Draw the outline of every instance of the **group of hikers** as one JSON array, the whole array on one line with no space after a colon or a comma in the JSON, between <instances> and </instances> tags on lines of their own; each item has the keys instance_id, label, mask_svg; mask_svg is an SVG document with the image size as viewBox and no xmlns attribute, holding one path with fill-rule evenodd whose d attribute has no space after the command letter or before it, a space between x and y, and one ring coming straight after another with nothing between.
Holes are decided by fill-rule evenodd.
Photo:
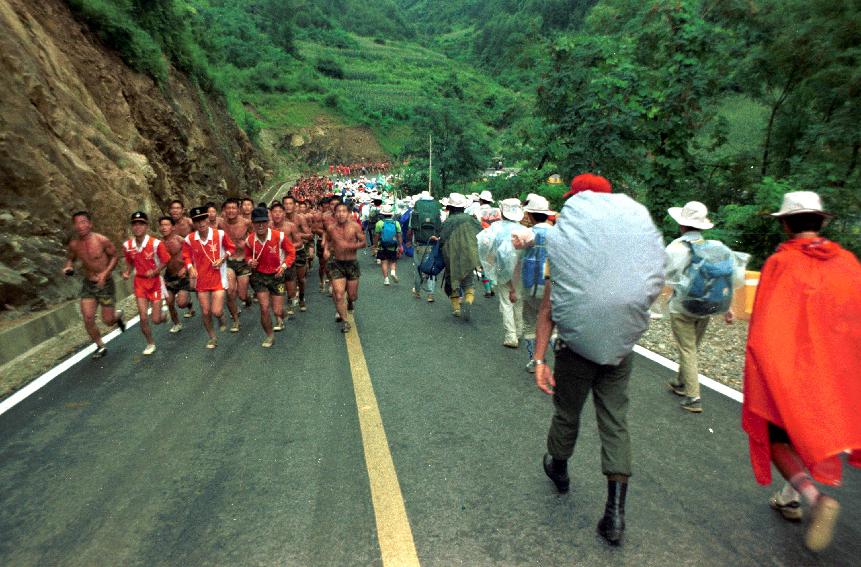
<instances>
[{"instance_id":1,"label":"group of hikers","mask_svg":"<svg viewBox=\"0 0 861 567\"><path fill-rule=\"evenodd\" d=\"M128 279L134 271L134 289L148 356L156 351L150 324L161 324L163 299L175 333L182 329L178 309L191 309L191 292L196 293L210 349L218 347L212 317L226 330L225 303L232 320L231 332L239 331L239 305L249 308L256 296L267 349L296 308L305 312L306 275L318 258L320 290L331 293L341 331L351 333L349 316L358 298L360 269L356 254L364 247L373 250L385 287L398 282L397 265L402 256L412 256L412 295L433 303L439 278L455 318L469 321L477 290L499 302L504 347L517 349L523 341L528 359L525 368L541 391L553 396L554 409L541 466L560 494L569 492L568 460L572 457L580 428L580 415L590 392L593 396L601 445L602 471L607 480L607 501L596 531L610 544L620 545L625 529L625 506L632 465L627 419L633 348L649 325L666 285L673 289L666 308L679 352L679 371L667 389L680 397L683 411L702 413L696 354L712 316L733 322L732 295L743 282L746 256L702 235L713 226L706 205L694 200L666 212L679 226L679 236L666 246L647 209L629 196L614 192L610 180L587 172L574 178L558 212L539 194L496 201L489 191L467 196L455 192L438 201L427 192L397 200L389 189L392 177L327 179L318 176L297 184L281 201L255 206L251 199L227 199L219 210L211 203L185 211L182 201L171 202L168 214L158 219L159 239L150 235L148 214L140 210L130 215L132 237L122 245ZM814 481L838 486L844 452L852 465L861 466L861 422L854 413L861 404L861 297L861 267L854 255L818 234L831 217L815 192L800 191L784 194L782 208L771 214L788 238L764 264L749 329L745 364L742 424L749 437L750 457L757 482L769 484L772 462L787 482L769 501L786 520L800 521L809 507L804 545L816 552L829 546L839 511L837 500L820 492ZM122 311L115 311L111 274L120 258L110 240L92 231L91 215L83 210L72 217L77 236L70 241L66 274L79 259L85 269L80 309L99 358L107 353L94 320L100 304L103 323L124 328ZM552 369L545 358L550 351L555 359Z\"/></svg>"}]
</instances>

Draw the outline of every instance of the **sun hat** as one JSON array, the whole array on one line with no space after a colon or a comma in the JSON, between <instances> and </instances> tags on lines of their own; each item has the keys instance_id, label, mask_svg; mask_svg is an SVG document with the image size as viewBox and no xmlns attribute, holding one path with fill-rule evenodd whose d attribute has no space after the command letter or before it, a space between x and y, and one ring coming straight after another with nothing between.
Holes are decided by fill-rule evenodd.
<instances>
[{"instance_id":1,"label":"sun hat","mask_svg":"<svg viewBox=\"0 0 861 567\"><path fill-rule=\"evenodd\" d=\"M586 173L574 177L571 182L570 190L562 197L566 199L579 193L585 191L608 193L612 193L612 184L605 178L594 174Z\"/></svg>"},{"instance_id":2,"label":"sun hat","mask_svg":"<svg viewBox=\"0 0 861 567\"><path fill-rule=\"evenodd\" d=\"M500 202L501 214L505 219L515 222L520 222L524 216L524 211L519 199L513 198L505 199Z\"/></svg>"},{"instance_id":3,"label":"sun hat","mask_svg":"<svg viewBox=\"0 0 861 567\"><path fill-rule=\"evenodd\" d=\"M469 205L469 201L466 196L460 193L451 193L448 197L441 200L442 205L446 207L465 208Z\"/></svg>"},{"instance_id":4,"label":"sun hat","mask_svg":"<svg viewBox=\"0 0 861 567\"><path fill-rule=\"evenodd\" d=\"M494 199L490 191L488 190L483 190L479 195L479 200L484 201L486 201L492 203Z\"/></svg>"},{"instance_id":5,"label":"sun hat","mask_svg":"<svg viewBox=\"0 0 861 567\"><path fill-rule=\"evenodd\" d=\"M779 211L771 214L771 216L780 217L803 213L812 213L831 218L832 214L823 210L820 196L816 193L811 191L798 191L786 193L783 197L783 201Z\"/></svg>"},{"instance_id":6,"label":"sun hat","mask_svg":"<svg viewBox=\"0 0 861 567\"><path fill-rule=\"evenodd\" d=\"M386 204L381 207L380 211L380 215L387 216L389 216L393 214L394 210L392 205L390 204Z\"/></svg>"},{"instance_id":7,"label":"sun hat","mask_svg":"<svg viewBox=\"0 0 861 567\"><path fill-rule=\"evenodd\" d=\"M707 218L708 214L708 209L703 203L695 201L690 201L683 207L672 207L667 210L669 214L679 225L704 230L713 228L713 223Z\"/></svg>"},{"instance_id":8,"label":"sun hat","mask_svg":"<svg viewBox=\"0 0 861 567\"><path fill-rule=\"evenodd\" d=\"M208 218L208 207L204 206L199 206L197 207L193 207L190 211L190 217L193 221L204 217Z\"/></svg>"},{"instance_id":9,"label":"sun hat","mask_svg":"<svg viewBox=\"0 0 861 567\"><path fill-rule=\"evenodd\" d=\"M269 222L269 211L264 207L257 207L252 211L251 217L252 223L263 222Z\"/></svg>"},{"instance_id":10,"label":"sun hat","mask_svg":"<svg viewBox=\"0 0 861 567\"><path fill-rule=\"evenodd\" d=\"M535 195L533 194L531 199L527 201L526 205L524 207L524 211L528 213L533 213L544 214L549 216L553 216L557 214L555 211L550 210L549 205L549 201L545 198L539 195Z\"/></svg>"}]
</instances>

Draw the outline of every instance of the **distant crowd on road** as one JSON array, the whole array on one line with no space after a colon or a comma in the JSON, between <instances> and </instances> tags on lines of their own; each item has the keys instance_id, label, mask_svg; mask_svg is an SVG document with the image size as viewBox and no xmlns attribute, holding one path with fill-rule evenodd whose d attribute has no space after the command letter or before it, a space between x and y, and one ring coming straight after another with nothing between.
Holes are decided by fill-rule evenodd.
<instances>
[{"instance_id":1,"label":"distant crowd on road","mask_svg":"<svg viewBox=\"0 0 861 567\"><path fill-rule=\"evenodd\" d=\"M437 284L441 284L455 318L470 322L477 289L499 302L504 347L516 349L525 344L527 372L534 373L537 388L553 396L554 406L542 468L560 493L569 492L568 460L573 456L585 400L592 394L601 442L602 473L607 477L607 502L596 531L611 545L620 545L625 529L625 506L632 469L627 417L634 346L647 328L665 285L673 290L666 307L680 356L678 373L667 389L681 398L680 408L695 415L703 411L696 354L712 316L733 323L732 296L743 283L747 256L703 235L714 226L704 203L693 201L666 211L679 226L679 235L666 246L647 209L627 195L615 193L609 179L589 173L575 176L559 212L540 194L497 201L489 191L468 195L452 193L437 201L428 191L398 199L386 164L361 164L362 176L352 166L331 166L332 177L312 176L299 180L281 200L269 204L233 198L190 208L177 199L157 221L160 238L151 235L148 213L136 210L130 217L131 237L122 244L126 279L134 273L135 296L148 356L156 351L151 325L164 322L163 301L175 334L183 329L177 309L186 309L185 318L194 316L191 294L196 293L210 349L219 345L212 318L226 331L225 303L232 320L230 332L238 332L240 307L258 302L265 349L297 309L305 313L306 276L317 258L320 292L331 294L341 331L349 334L359 289L358 250L372 249L385 286L399 283L398 260L411 256L412 296L434 303ZM831 543L840 505L814 483L839 485L843 453L851 465L861 466L861 378L861 265L852 254L818 233L831 218L815 192L787 192L779 210L771 214L788 236L763 267L747 343L742 424L749 437L751 461L757 482L770 484L772 462L787 482L768 502L786 520L801 521L803 503L811 508L803 542L815 552ZM78 236L71 241L65 272L71 276L76 260L84 267L81 310L98 359L107 352L94 321L99 305L103 322L124 329L123 312L115 310L111 274L120 260L115 244L93 231L91 214L81 210L71 217ZM549 351L555 356L552 370L545 357Z\"/></svg>"}]
</instances>

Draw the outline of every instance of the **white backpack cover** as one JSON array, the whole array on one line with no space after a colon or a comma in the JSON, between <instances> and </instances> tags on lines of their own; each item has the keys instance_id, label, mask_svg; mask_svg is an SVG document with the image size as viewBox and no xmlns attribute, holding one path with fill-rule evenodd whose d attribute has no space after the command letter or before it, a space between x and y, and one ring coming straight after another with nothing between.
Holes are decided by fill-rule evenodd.
<instances>
[{"instance_id":1,"label":"white backpack cover","mask_svg":"<svg viewBox=\"0 0 861 567\"><path fill-rule=\"evenodd\" d=\"M631 351L649 325L649 308L663 288L666 258L662 238L645 207L624 194L610 194L587 191L576 195L566 201L554 228L547 232L547 248L552 284L551 300L552 316L561 338L572 351L600 365L618 365Z\"/></svg>"}]
</instances>

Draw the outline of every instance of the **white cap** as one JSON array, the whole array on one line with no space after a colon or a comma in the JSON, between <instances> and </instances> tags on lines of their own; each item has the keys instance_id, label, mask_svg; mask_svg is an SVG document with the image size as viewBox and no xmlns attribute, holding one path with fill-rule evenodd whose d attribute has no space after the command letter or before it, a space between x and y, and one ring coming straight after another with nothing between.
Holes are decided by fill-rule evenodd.
<instances>
[{"instance_id":1,"label":"white cap","mask_svg":"<svg viewBox=\"0 0 861 567\"><path fill-rule=\"evenodd\" d=\"M493 202L493 196L489 190L483 190L479 195L479 199L484 201Z\"/></svg>"}]
</instances>

